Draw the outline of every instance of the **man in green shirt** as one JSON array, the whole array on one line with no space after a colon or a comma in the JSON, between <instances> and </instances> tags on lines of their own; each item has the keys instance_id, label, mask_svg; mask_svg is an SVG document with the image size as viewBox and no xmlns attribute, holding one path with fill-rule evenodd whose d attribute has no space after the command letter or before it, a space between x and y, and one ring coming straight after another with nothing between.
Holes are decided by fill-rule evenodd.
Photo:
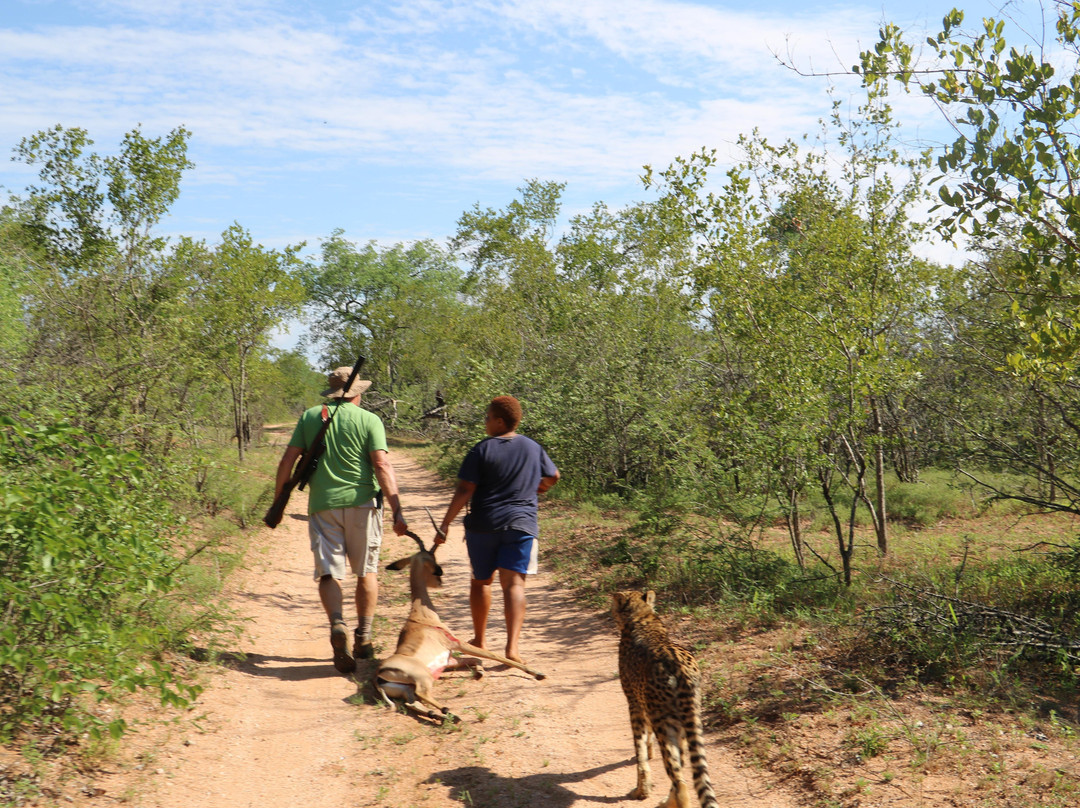
<instances>
[{"instance_id":1,"label":"man in green shirt","mask_svg":"<svg viewBox=\"0 0 1080 808\"><path fill-rule=\"evenodd\" d=\"M395 473L389 458L383 423L377 415L359 406L360 397L372 382L357 379L349 390L343 390L353 369L342 366L328 375L328 388L322 394L333 401L307 409L301 416L276 471L276 496L291 478L295 464L310 447L325 420L334 416L325 437L326 448L309 483L309 534L321 601L330 621L334 666L341 674L355 671L355 658L369 659L375 657L370 634L378 596L377 574L382 534L382 503L388 502L392 510L394 532L402 536L408 528L402 513ZM348 634L343 614L343 593L340 581L346 577L346 561L357 578L355 600L359 624L354 633L354 654L349 653Z\"/></svg>"}]
</instances>

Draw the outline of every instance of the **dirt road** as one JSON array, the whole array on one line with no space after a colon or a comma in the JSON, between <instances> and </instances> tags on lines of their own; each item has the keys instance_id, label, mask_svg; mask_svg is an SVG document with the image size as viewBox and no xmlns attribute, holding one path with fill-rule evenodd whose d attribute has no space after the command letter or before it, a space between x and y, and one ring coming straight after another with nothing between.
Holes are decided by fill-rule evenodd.
<instances>
[{"instance_id":1,"label":"dirt road","mask_svg":"<svg viewBox=\"0 0 1080 808\"><path fill-rule=\"evenodd\" d=\"M476 806L536 808L569 808L588 805L641 806L627 796L636 782L626 705L617 678L616 638L608 614L582 611L541 572L528 583L529 610L522 641L523 655L549 677L542 681L488 662L482 680L453 672L439 681L437 693L463 721L455 726L442 726L377 706L365 697L372 663L361 663L354 678L337 674L330 663L328 631L310 572L303 495L293 500L281 527L260 533L233 595L234 606L250 620L249 634L237 643L245 659L211 676L195 710L178 722L158 749L144 756L141 770L100 780L94 806L116 799L148 808L274 808L290 806ZM739 769L727 748L711 742L707 756L720 804L732 808L786 808L796 803L748 770ZM470 636L467 596L469 575L459 524L439 554L445 570L445 588L433 596L442 617L460 636ZM407 459L393 456L409 521L423 537L432 534L423 506L440 516L451 494L446 484ZM406 575L383 571L376 648L382 655L391 653L408 608ZM384 564L412 552L412 543L387 533L382 556ZM491 648L500 649L505 641L498 593L490 631ZM653 766L655 795L644 805L655 805L666 795L667 781L659 760Z\"/></svg>"}]
</instances>

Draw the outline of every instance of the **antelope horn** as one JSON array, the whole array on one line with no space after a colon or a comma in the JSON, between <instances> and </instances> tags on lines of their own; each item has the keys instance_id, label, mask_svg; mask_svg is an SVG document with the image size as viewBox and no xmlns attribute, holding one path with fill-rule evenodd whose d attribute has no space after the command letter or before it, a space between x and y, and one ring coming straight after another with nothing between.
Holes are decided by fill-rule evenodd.
<instances>
[{"instance_id":1,"label":"antelope horn","mask_svg":"<svg viewBox=\"0 0 1080 808\"><path fill-rule=\"evenodd\" d=\"M441 532L429 508L425 505L425 510L433 527L437 534Z\"/></svg>"},{"instance_id":2,"label":"antelope horn","mask_svg":"<svg viewBox=\"0 0 1080 808\"><path fill-rule=\"evenodd\" d=\"M444 533L440 529L433 516L429 508L425 505L425 510L434 529L437 537L441 535L445 538L447 538Z\"/></svg>"},{"instance_id":3,"label":"antelope horn","mask_svg":"<svg viewBox=\"0 0 1080 808\"><path fill-rule=\"evenodd\" d=\"M435 517L431 515L431 510L427 505L422 508L428 512L428 517L431 521L431 526L435 528L435 538L442 536L445 540L446 536L442 530L438 529L438 524L435 520Z\"/></svg>"},{"instance_id":4,"label":"antelope horn","mask_svg":"<svg viewBox=\"0 0 1080 808\"><path fill-rule=\"evenodd\" d=\"M421 551L425 551L426 549L422 540L418 535L411 531L406 531L405 535L409 536L411 538L416 542L419 547Z\"/></svg>"}]
</instances>

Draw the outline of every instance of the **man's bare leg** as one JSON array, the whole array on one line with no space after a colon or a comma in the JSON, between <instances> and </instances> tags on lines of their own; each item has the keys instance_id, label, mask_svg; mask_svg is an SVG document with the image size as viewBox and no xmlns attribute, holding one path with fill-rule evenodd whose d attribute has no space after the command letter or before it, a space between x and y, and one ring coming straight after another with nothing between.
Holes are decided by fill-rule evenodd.
<instances>
[{"instance_id":1,"label":"man's bare leg","mask_svg":"<svg viewBox=\"0 0 1080 808\"><path fill-rule=\"evenodd\" d=\"M485 580L472 579L470 583L470 607L474 629L474 636L470 644L486 649L486 627L492 599L491 590L493 576Z\"/></svg>"},{"instance_id":2,"label":"man's bare leg","mask_svg":"<svg viewBox=\"0 0 1080 808\"><path fill-rule=\"evenodd\" d=\"M341 673L346 674L352 673L355 669L355 662L348 649L348 637L343 616L343 594L340 583L330 575L322 575L319 581L319 591L320 599L331 625L331 645L334 651L333 660L334 667Z\"/></svg>"},{"instance_id":3,"label":"man's bare leg","mask_svg":"<svg viewBox=\"0 0 1080 808\"><path fill-rule=\"evenodd\" d=\"M376 572L358 576L356 585L355 602L358 620L358 624L354 639L355 653L361 658L373 658L375 652L371 646L373 620L376 610L379 589Z\"/></svg>"},{"instance_id":4,"label":"man's bare leg","mask_svg":"<svg viewBox=\"0 0 1080 808\"><path fill-rule=\"evenodd\" d=\"M322 575L319 580L319 596L330 623L343 621L343 595L340 583L330 575Z\"/></svg>"},{"instance_id":5,"label":"man's bare leg","mask_svg":"<svg viewBox=\"0 0 1080 808\"><path fill-rule=\"evenodd\" d=\"M525 586L526 574L500 568L499 572L500 582L503 592L504 608L507 632L506 657L516 662L523 663L519 649L519 641L526 611L526 603Z\"/></svg>"},{"instance_id":6,"label":"man's bare leg","mask_svg":"<svg viewBox=\"0 0 1080 808\"><path fill-rule=\"evenodd\" d=\"M357 578L355 597L357 614L359 619L375 617L379 587L376 573L370 573Z\"/></svg>"}]
</instances>

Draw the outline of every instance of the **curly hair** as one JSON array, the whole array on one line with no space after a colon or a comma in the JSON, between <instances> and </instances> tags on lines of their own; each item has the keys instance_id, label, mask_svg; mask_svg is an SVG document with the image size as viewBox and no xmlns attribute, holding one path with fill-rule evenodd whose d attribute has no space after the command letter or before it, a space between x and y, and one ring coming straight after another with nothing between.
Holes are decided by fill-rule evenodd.
<instances>
[{"instance_id":1,"label":"curly hair","mask_svg":"<svg viewBox=\"0 0 1080 808\"><path fill-rule=\"evenodd\" d=\"M492 417L502 418L509 432L515 430L522 418L522 409L519 401L515 398L507 395L495 397L490 403L488 409Z\"/></svg>"}]
</instances>

